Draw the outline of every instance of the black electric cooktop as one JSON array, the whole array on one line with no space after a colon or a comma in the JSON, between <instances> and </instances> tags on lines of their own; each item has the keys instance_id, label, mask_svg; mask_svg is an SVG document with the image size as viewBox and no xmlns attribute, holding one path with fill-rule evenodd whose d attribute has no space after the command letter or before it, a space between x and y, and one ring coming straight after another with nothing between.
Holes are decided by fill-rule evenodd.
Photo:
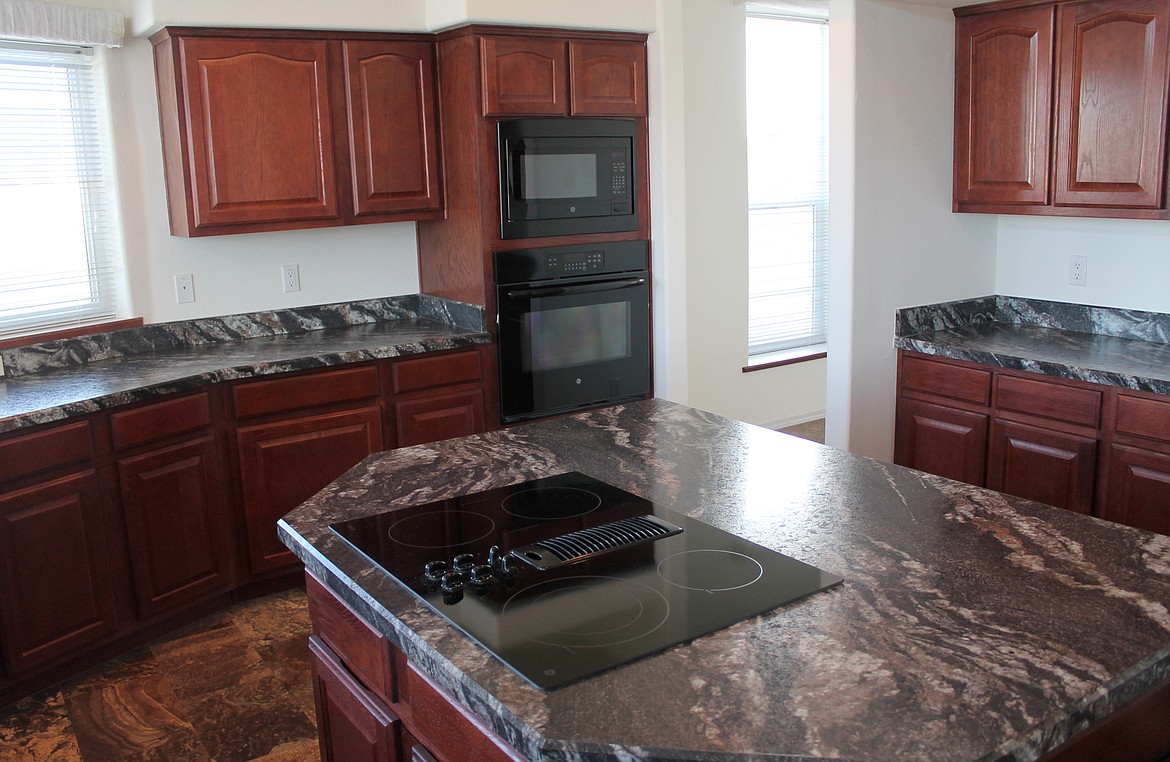
<instances>
[{"instance_id":1,"label":"black electric cooktop","mask_svg":"<svg viewBox=\"0 0 1170 762\"><path fill-rule=\"evenodd\" d=\"M551 689L714 631L841 583L842 578L675 512L583 474L573 472L335 524L331 528L428 604L535 686Z\"/></svg>"}]
</instances>

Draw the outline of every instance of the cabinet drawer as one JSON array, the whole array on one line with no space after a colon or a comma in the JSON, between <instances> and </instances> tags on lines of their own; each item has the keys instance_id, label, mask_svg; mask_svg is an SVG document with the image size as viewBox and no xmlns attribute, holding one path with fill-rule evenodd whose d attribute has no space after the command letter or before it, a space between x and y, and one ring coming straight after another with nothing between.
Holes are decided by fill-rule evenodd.
<instances>
[{"instance_id":1,"label":"cabinet drawer","mask_svg":"<svg viewBox=\"0 0 1170 762\"><path fill-rule=\"evenodd\" d=\"M1099 427L1101 407L1101 392L1089 389L1067 386L1051 382L1006 376L997 376L996 381L995 406L998 410L1013 411L1094 428Z\"/></svg>"},{"instance_id":2,"label":"cabinet drawer","mask_svg":"<svg viewBox=\"0 0 1170 762\"><path fill-rule=\"evenodd\" d=\"M232 391L236 419L376 397L378 393L377 372L373 365L362 366L269 380L251 381L237 385Z\"/></svg>"},{"instance_id":3,"label":"cabinet drawer","mask_svg":"<svg viewBox=\"0 0 1170 762\"><path fill-rule=\"evenodd\" d=\"M482 762L518 762L523 759L503 740L466 709L450 697L412 664L400 658L405 667L402 671L402 701L410 707L409 725L412 732L435 757L451 760L476 760Z\"/></svg>"},{"instance_id":4,"label":"cabinet drawer","mask_svg":"<svg viewBox=\"0 0 1170 762\"><path fill-rule=\"evenodd\" d=\"M21 478L35 473L86 461L93 457L94 452L90 425L89 421L81 421L35 433L10 437L0 444L0 481Z\"/></svg>"},{"instance_id":5,"label":"cabinet drawer","mask_svg":"<svg viewBox=\"0 0 1170 762\"><path fill-rule=\"evenodd\" d=\"M1170 400L1165 401L1120 394L1117 398L1116 433L1142 437L1170 443Z\"/></svg>"},{"instance_id":6,"label":"cabinet drawer","mask_svg":"<svg viewBox=\"0 0 1170 762\"><path fill-rule=\"evenodd\" d=\"M111 416L112 433L115 449L123 449L204 428L211 424L209 397L206 392L194 395L149 405L128 411L115 413Z\"/></svg>"},{"instance_id":7,"label":"cabinet drawer","mask_svg":"<svg viewBox=\"0 0 1170 762\"><path fill-rule=\"evenodd\" d=\"M313 576L306 574L306 589L313 630L332 650L338 654L349 669L376 695L388 704L397 702L390 646L385 636L373 629Z\"/></svg>"},{"instance_id":8,"label":"cabinet drawer","mask_svg":"<svg viewBox=\"0 0 1170 762\"><path fill-rule=\"evenodd\" d=\"M937 396L947 397L980 405L988 405L992 372L978 369L957 366L910 356L903 356L901 375L901 387Z\"/></svg>"},{"instance_id":9,"label":"cabinet drawer","mask_svg":"<svg viewBox=\"0 0 1170 762\"><path fill-rule=\"evenodd\" d=\"M392 367L392 374L395 392L400 394L440 386L481 381L482 375L479 351L467 352L406 360L395 362Z\"/></svg>"}]
</instances>

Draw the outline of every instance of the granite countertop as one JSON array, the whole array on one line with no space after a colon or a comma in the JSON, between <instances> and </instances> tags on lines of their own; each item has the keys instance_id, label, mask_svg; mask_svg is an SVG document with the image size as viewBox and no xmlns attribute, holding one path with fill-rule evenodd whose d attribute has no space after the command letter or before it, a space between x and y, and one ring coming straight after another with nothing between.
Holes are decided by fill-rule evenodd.
<instances>
[{"instance_id":1,"label":"granite countertop","mask_svg":"<svg viewBox=\"0 0 1170 762\"><path fill-rule=\"evenodd\" d=\"M163 324L22 347L0 352L7 373L0 381L0 433L80 415L229 380L470 346L491 341L482 324L482 308L417 295Z\"/></svg>"},{"instance_id":2,"label":"granite countertop","mask_svg":"<svg viewBox=\"0 0 1170 762\"><path fill-rule=\"evenodd\" d=\"M899 310L894 344L896 348L1057 377L1170 395L1170 315L997 296Z\"/></svg>"},{"instance_id":3,"label":"granite countertop","mask_svg":"<svg viewBox=\"0 0 1170 762\"><path fill-rule=\"evenodd\" d=\"M603 760L1027 760L1055 747L1072 734L1170 676L1170 539L884 463L664 401L648 400L463 438L373 455L280 521L279 534L313 572L404 651L410 659L523 754L533 759L577 762ZM641 660L550 692L535 689L430 610L326 527L335 522L576 470L846 578L843 585Z\"/></svg>"}]
</instances>

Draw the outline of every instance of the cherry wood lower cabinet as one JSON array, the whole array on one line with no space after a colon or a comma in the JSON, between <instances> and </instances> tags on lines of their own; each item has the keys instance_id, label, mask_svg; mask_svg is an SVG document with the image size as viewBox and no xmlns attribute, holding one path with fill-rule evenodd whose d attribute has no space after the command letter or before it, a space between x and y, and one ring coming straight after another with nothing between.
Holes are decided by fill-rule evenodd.
<instances>
[{"instance_id":1,"label":"cherry wood lower cabinet","mask_svg":"<svg viewBox=\"0 0 1170 762\"><path fill-rule=\"evenodd\" d=\"M242 428L236 432L250 568L256 574L295 566L299 561L279 540L275 529L279 519L370 454L382 450L381 412L375 404L356 409L308 416Z\"/></svg>"},{"instance_id":2,"label":"cherry wood lower cabinet","mask_svg":"<svg viewBox=\"0 0 1170 762\"><path fill-rule=\"evenodd\" d=\"M117 624L110 554L120 547L109 533L103 510L97 473L90 468L0 495L0 630L6 674L17 677L98 641L114 631Z\"/></svg>"},{"instance_id":3,"label":"cherry wood lower cabinet","mask_svg":"<svg viewBox=\"0 0 1170 762\"><path fill-rule=\"evenodd\" d=\"M406 659L405 655L311 574L306 576L306 587L314 634L309 643L314 659L319 733L323 760L401 759L405 762L519 762L524 758ZM396 733L399 757L392 756L389 739ZM353 757L336 757L336 749L353 749ZM401 725L395 725L386 718L395 718Z\"/></svg>"},{"instance_id":4,"label":"cherry wood lower cabinet","mask_svg":"<svg viewBox=\"0 0 1170 762\"><path fill-rule=\"evenodd\" d=\"M296 584L298 561L277 539L277 520L368 455L381 449L484 431L483 356L490 346L249 379L187 392L76 419L0 435L0 706L17 699L96 662L103 649L134 645L227 603L238 590Z\"/></svg>"},{"instance_id":5,"label":"cherry wood lower cabinet","mask_svg":"<svg viewBox=\"0 0 1170 762\"><path fill-rule=\"evenodd\" d=\"M1170 534L1170 397L1002 369L903 351L899 353L899 376L895 438L895 463L1148 530Z\"/></svg>"}]
</instances>

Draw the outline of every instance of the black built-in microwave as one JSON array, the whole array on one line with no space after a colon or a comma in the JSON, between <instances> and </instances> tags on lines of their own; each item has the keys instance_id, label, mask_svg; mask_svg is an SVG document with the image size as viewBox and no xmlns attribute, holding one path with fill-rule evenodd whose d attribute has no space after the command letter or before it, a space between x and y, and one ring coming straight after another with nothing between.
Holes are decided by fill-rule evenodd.
<instances>
[{"instance_id":1,"label":"black built-in microwave","mask_svg":"<svg viewBox=\"0 0 1170 762\"><path fill-rule=\"evenodd\" d=\"M636 192L636 122L623 119L544 118L499 121L498 132L501 239L511 239L638 230L639 225Z\"/></svg>"}]
</instances>

